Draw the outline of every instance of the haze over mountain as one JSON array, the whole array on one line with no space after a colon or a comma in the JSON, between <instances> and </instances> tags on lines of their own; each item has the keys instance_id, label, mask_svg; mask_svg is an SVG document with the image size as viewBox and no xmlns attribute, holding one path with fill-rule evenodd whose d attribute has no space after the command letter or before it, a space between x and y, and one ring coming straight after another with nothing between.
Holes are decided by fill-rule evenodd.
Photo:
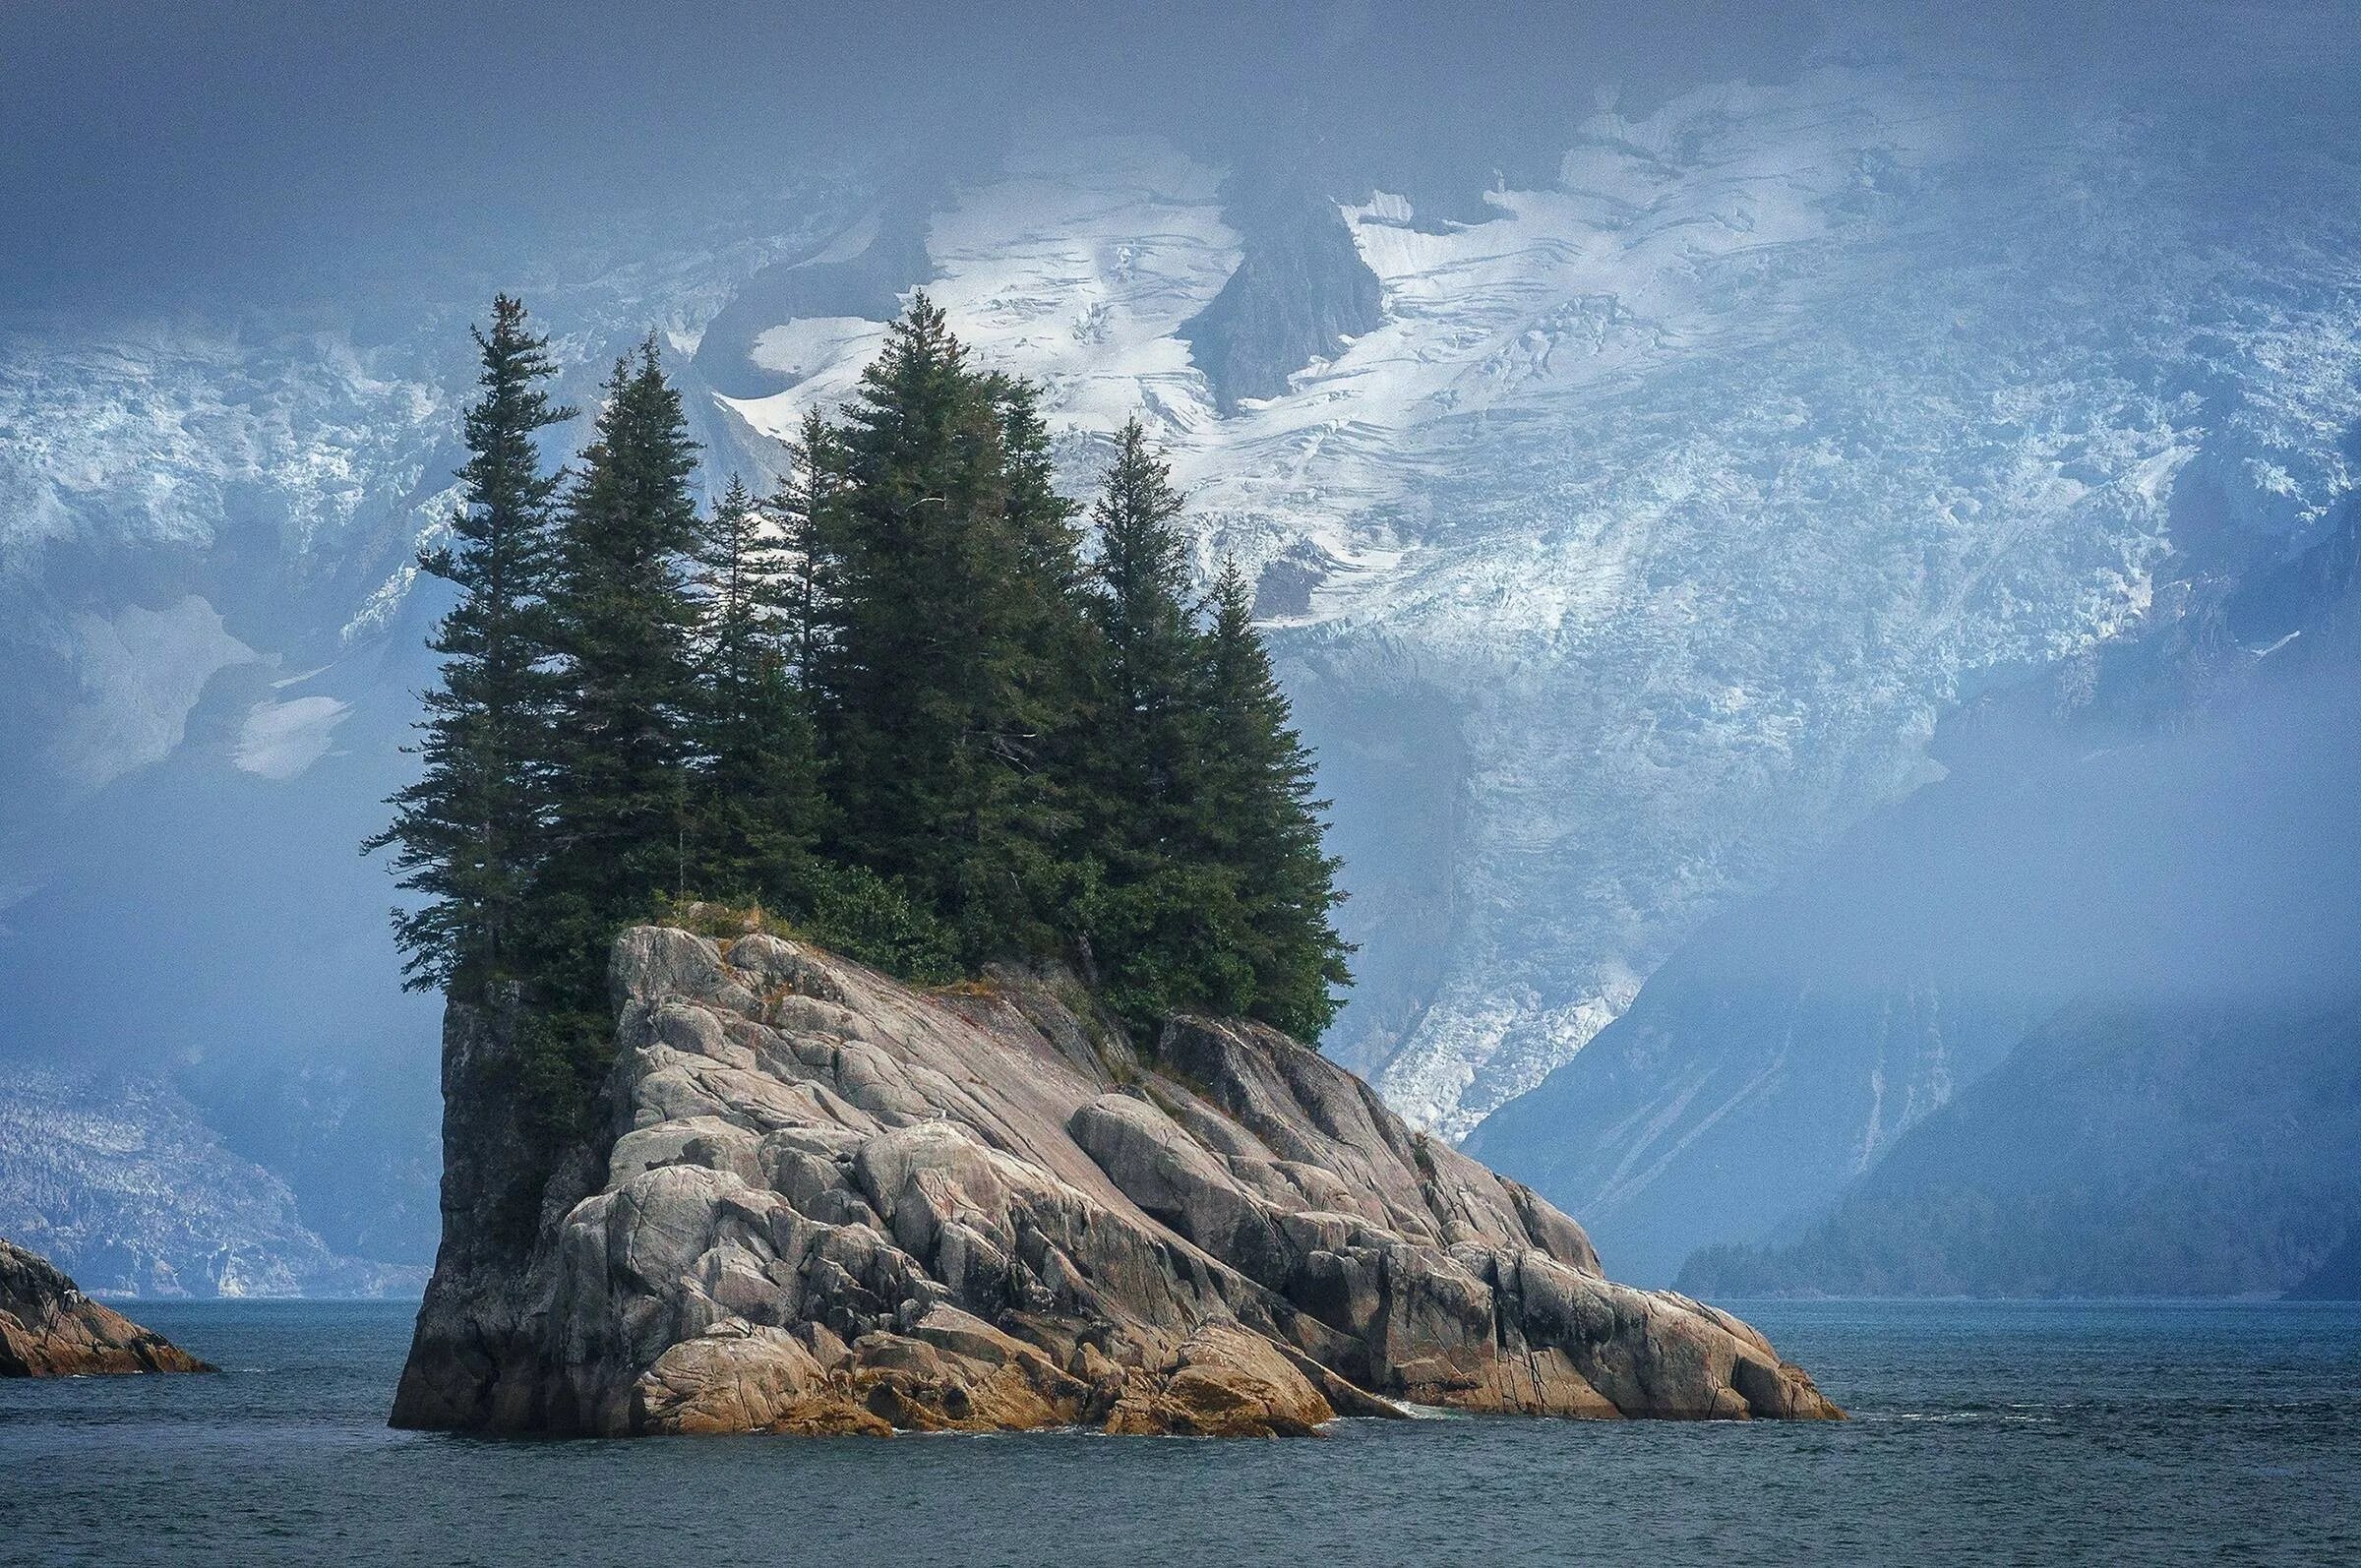
<instances>
[{"instance_id":1,"label":"haze over mountain","mask_svg":"<svg viewBox=\"0 0 2361 1568\"><path fill-rule=\"evenodd\" d=\"M1656 973L1636 1005L1572 1061L1477 1130L1471 1149L1581 1210L1604 1248L1638 1273L1723 1294L2259 1294L2298 1285L2359 1223L2361 865L2348 824L2361 777L2361 665L2355 614L2361 515L2348 506L2332 535L2289 561L2254 546L2243 560L2193 547L2138 632L1978 699L1947 721L1934 749L1949 774L1872 819L1774 891L1716 918Z\"/></svg>"},{"instance_id":2,"label":"haze over mountain","mask_svg":"<svg viewBox=\"0 0 2361 1568\"><path fill-rule=\"evenodd\" d=\"M0 262L0 1055L75 1083L43 1103L152 1105L168 1079L240 1159L285 1179L322 1253L415 1264L432 1245L433 1004L396 993L383 872L351 853L397 782L435 601L407 562L449 512L471 320L506 286L556 330L576 403L619 350L655 330L689 396L711 478L779 472L778 434L842 392L908 290L924 285L986 364L1042 380L1068 488L1094 482L1110 432L1137 411L1171 452L1204 545L1246 562L1334 811L1362 983L1326 1045L1414 1120L1459 1136L1571 1060L1609 1019L1675 1005L1641 987L1722 913L1880 834L1907 838L1940 798L1845 836L1941 771L1928 749L1944 713L2154 625L2172 583L2297 554L2336 526L2361 408L2361 199L2351 29L2331 5L2022 8L1937 23L1905 8L1844 8L1786 24L1733 5L1633 24L1617 8L1514 10L1450 26L1423 8L905 11L890 24L726 7L660 33L615 10L524 7L495 40L434 4L349 27L308 6L213 15L130 5L0 18L0 200L32 217ZM1627 1265L1593 1190L1556 1190L1620 1267L1669 1274L1699 1241L1747 1240L1837 1187L2012 1049L2060 990L2033 984L1959 1013L1937 990L1945 1047L1865 1118L1833 1111L1793 1130L1816 1182L1770 1188L1745 1227L1695 1223L1734 1199L1711 1172ZM2156 774L2135 766L2090 788L2084 822L2005 814L1980 829L2136 848ZM1551 1089L1502 1118L1535 1170L1589 1158L1604 1099L1562 1108ZM1880 899L1918 913L1907 876L1872 860ZM2029 728L1989 743L2013 766L2049 745Z\"/></svg>"}]
</instances>

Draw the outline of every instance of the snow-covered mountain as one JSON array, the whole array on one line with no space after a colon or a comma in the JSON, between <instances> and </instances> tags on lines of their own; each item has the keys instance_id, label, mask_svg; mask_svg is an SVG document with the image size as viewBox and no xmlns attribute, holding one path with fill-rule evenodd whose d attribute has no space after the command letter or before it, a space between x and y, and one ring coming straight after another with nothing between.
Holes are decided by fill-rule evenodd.
<instances>
[{"instance_id":1,"label":"snow-covered mountain","mask_svg":"<svg viewBox=\"0 0 2361 1568\"><path fill-rule=\"evenodd\" d=\"M615 350L657 330L694 397L711 470L770 471L801 409L842 396L906 290L926 286L985 362L1042 380L1070 486L1091 483L1106 434L1136 409L1170 446L1205 544L1246 560L1335 807L1362 985L1328 1044L1415 1118L1457 1134L1578 1051L1699 922L1921 780L1935 717L1981 683L2105 639L2142 617L2159 563L2221 529L2308 535L2348 488L2361 301L2353 130L2342 120L2128 101L2028 77L1933 71L1869 54L1590 116L1547 181L1500 182L1425 211L1373 151L1351 178L1223 162L1183 130L1030 137L991 175L918 197L849 175L801 181L797 200L558 247L517 286L559 334L580 402ZM335 1001L272 1018L287 1054L324 1051L393 995L379 869L278 841L269 822L363 819L394 780L430 604L404 563L446 509L472 299L317 319L15 322L0 345L0 636L14 688L0 698L0 898L12 940L71 949L106 928L99 873L126 814L175 823L187 865L154 898L193 912L176 963L199 973L277 896L282 865L320 877L321 932L348 960ZM176 1047L226 1042L183 1008Z\"/></svg>"},{"instance_id":2,"label":"snow-covered mountain","mask_svg":"<svg viewBox=\"0 0 2361 1568\"><path fill-rule=\"evenodd\" d=\"M1947 717L1934 743L1947 776L1872 817L1769 892L1719 915L1657 969L1633 1006L1573 1059L1475 1130L1470 1152L1567 1207L1619 1269L1700 1293L2088 1295L2272 1293L2297 1284L2361 1224L2361 852L2348 828L2361 774L2361 507L2347 502L2331 536L2291 559L2263 542L2166 581L2141 632L1984 694Z\"/></svg>"},{"instance_id":3,"label":"snow-covered mountain","mask_svg":"<svg viewBox=\"0 0 2361 1568\"><path fill-rule=\"evenodd\" d=\"M1067 143L959 196L926 227L923 280L984 359L1043 380L1081 479L1096 437L1143 409L1172 448L1213 549L1236 550L1259 570L1306 722L1334 768L1366 986L1330 1047L1369 1069L1407 1113L1456 1133L1578 1050L1701 917L1914 780L1935 715L1980 677L2076 650L2140 616L2181 494L2249 525L2301 532L2350 484L2341 442L2357 413L2354 266L2309 202L2223 213L2176 128L2103 104L2063 115L2026 84L1830 66L1785 86L1698 90L1634 120L1602 109L1546 189L1486 191L1487 222L1432 222L1381 188L1333 207L1333 254L1281 223L1235 227L1217 172L1153 142ZM1206 371L1204 324L1243 289L1351 312L1358 270L1376 284L1374 317L1261 395L1233 397ZM742 357L781 391L723 401L760 435L783 435L807 405L841 398L878 338L875 318L807 316L752 333ZM1258 244L1296 263L1254 275ZM2303 176L2344 182L2327 158Z\"/></svg>"}]
</instances>

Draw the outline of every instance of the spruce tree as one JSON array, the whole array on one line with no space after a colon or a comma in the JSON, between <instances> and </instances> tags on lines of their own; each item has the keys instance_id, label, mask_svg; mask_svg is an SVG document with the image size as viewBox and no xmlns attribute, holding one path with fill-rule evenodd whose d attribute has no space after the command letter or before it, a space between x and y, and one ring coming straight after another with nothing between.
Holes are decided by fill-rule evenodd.
<instances>
[{"instance_id":1,"label":"spruce tree","mask_svg":"<svg viewBox=\"0 0 2361 1568\"><path fill-rule=\"evenodd\" d=\"M1075 859L1081 838L1082 750L1096 743L1087 726L1091 673L1091 632L1084 613L1079 508L1055 489L1051 438L1032 382L995 373L982 383L999 423L1001 520L1014 561L1006 633L1015 646L1012 709L1004 725L1016 777L1008 841L1020 854L1010 882L1022 886L1023 931L1033 951L1061 951L1072 935L1082 884Z\"/></svg>"},{"instance_id":2,"label":"spruce tree","mask_svg":"<svg viewBox=\"0 0 2361 1568\"><path fill-rule=\"evenodd\" d=\"M1059 659L1076 621L1071 507L1048 487L1047 442L1028 394L1013 383L973 373L939 312L921 294L893 328L829 447L841 458L840 489L815 528L823 608L814 653L817 714L845 854L951 923L965 961L1051 948L1057 942L1064 865L1050 765L1070 706L1067 669Z\"/></svg>"},{"instance_id":3,"label":"spruce tree","mask_svg":"<svg viewBox=\"0 0 2361 1568\"><path fill-rule=\"evenodd\" d=\"M682 570L699 543L699 524L690 484L697 449L688 434L679 393L665 378L653 338L619 363L605 389L606 402L563 510L549 605L557 663L549 767L552 781L550 854L535 894L548 947L539 977L552 1007L603 1018L606 948L618 925L648 912L659 896L686 890L693 727L699 704L694 643L698 618Z\"/></svg>"},{"instance_id":4,"label":"spruce tree","mask_svg":"<svg viewBox=\"0 0 2361 1568\"><path fill-rule=\"evenodd\" d=\"M1343 897L1334 885L1338 862L1325 853L1321 815L1330 803L1316 798L1313 760L1292 725L1292 716L1251 617L1251 593L1234 559L1225 561L1212 590L1202 676L1206 782L1197 803L1195 829L1202 863L1234 875L1247 938L1243 956L1252 973L1252 995L1244 1011L1302 1039L1315 1042L1338 1010L1333 989L1349 984L1349 947L1336 933L1330 916Z\"/></svg>"},{"instance_id":5,"label":"spruce tree","mask_svg":"<svg viewBox=\"0 0 2361 1568\"><path fill-rule=\"evenodd\" d=\"M705 897L763 900L775 908L800 904L810 891L810 858L821 815L811 728L791 673L782 601L790 589L792 564L745 486L734 478L702 530L696 584L704 619L692 735L696 770L691 814L690 888Z\"/></svg>"},{"instance_id":6,"label":"spruce tree","mask_svg":"<svg viewBox=\"0 0 2361 1568\"><path fill-rule=\"evenodd\" d=\"M458 471L465 499L451 523L452 542L420 554L420 569L456 586L459 600L440 622L428 645L443 656L441 688L424 694L423 740L410 750L425 759L421 777L390 799L394 821L363 844L365 853L393 846L400 885L424 901L394 916L407 986L476 999L489 981L515 975L530 885L542 848L542 797L534 767L547 723L546 618L541 600L549 569L553 504L562 478L540 466L536 433L575 414L552 403L541 386L555 374L545 338L531 332L523 304L504 294L494 300L490 331L472 330L481 360L479 400L466 411L462 432L470 457Z\"/></svg>"},{"instance_id":7,"label":"spruce tree","mask_svg":"<svg viewBox=\"0 0 2361 1568\"><path fill-rule=\"evenodd\" d=\"M1094 639L1091 716L1081 759L1096 881L1086 902L1083 935L1092 964L1115 1008L1138 1027L1152 1029L1174 1011L1241 1012L1254 996L1249 940L1236 869L1201 855L1192 831L1206 782L1200 756L1209 738L1198 687L1204 641L1191 613L1186 543L1178 521L1184 502L1136 418L1124 426L1092 514L1099 544L1086 602Z\"/></svg>"},{"instance_id":8,"label":"spruce tree","mask_svg":"<svg viewBox=\"0 0 2361 1568\"><path fill-rule=\"evenodd\" d=\"M821 646L831 615L826 576L838 543L830 529L838 522L837 504L843 490L844 459L837 431L816 409L807 412L795 442L789 445L792 471L771 505L780 526L782 567L777 599L781 645L796 684L808 696L812 694Z\"/></svg>"},{"instance_id":9,"label":"spruce tree","mask_svg":"<svg viewBox=\"0 0 2361 1568\"><path fill-rule=\"evenodd\" d=\"M424 568L462 589L433 642L447 662L423 725L426 771L368 849L396 845L403 884L426 900L398 920L410 983L472 997L496 978L523 982L518 1086L552 1136L575 1127L608 1053L604 971L614 932L673 894L757 899L789 911L821 940L908 975L938 980L996 957L1079 956L1121 1014L1148 1029L1179 1009L1254 1015L1308 1040L1325 1028L1347 974L1312 770L1252 622L1244 578L1227 564L1201 616L1191 605L1180 496L1136 419L1124 428L1093 514L1100 551L1084 571L1072 506L1054 489L1048 431L1027 383L973 371L939 312L921 295L896 325L840 425L811 416L771 515L736 481L701 521L690 488L697 452L652 341L616 365L592 440L564 497L536 460L534 433L564 417L538 388L553 370L520 306L502 297L481 345L484 395L467 417L467 506Z\"/></svg>"},{"instance_id":10,"label":"spruce tree","mask_svg":"<svg viewBox=\"0 0 2361 1568\"><path fill-rule=\"evenodd\" d=\"M1087 605L1103 673L1093 747L1136 830L1131 836L1163 849L1170 845L1172 814L1190 782L1183 776L1193 748L1188 687L1200 637L1190 619L1187 547L1178 523L1184 498L1171 485L1169 468L1148 446L1144 429L1135 417L1119 434L1116 453L1092 512L1099 543Z\"/></svg>"}]
</instances>

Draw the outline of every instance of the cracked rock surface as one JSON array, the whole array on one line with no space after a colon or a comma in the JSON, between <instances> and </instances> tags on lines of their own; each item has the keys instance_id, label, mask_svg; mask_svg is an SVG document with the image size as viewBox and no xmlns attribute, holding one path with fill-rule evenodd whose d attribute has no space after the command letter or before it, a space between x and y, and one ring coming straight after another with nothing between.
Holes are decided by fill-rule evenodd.
<instances>
[{"instance_id":1,"label":"cracked rock surface","mask_svg":"<svg viewBox=\"0 0 2361 1568\"><path fill-rule=\"evenodd\" d=\"M1841 1414L1751 1327L1687 1297L1609 1283L1581 1229L1531 1192L1403 1124L1361 1079L1261 1025L1178 1017L1144 1053L1096 1016L1076 990L1013 972L943 992L920 992L816 949L758 934L724 942L648 926L625 933L613 957L620 1055L606 1091L607 1133L547 1181L516 1168L503 1026L496 1016L454 1007L447 1029L445 1238L394 1412L399 1426L602 1434L768 1431L822 1433L1094 1425L1112 1432L1266 1435L1307 1432L1337 1415L1398 1416L1407 1403L1480 1412L1591 1417L1824 1417Z\"/></svg>"}]
</instances>

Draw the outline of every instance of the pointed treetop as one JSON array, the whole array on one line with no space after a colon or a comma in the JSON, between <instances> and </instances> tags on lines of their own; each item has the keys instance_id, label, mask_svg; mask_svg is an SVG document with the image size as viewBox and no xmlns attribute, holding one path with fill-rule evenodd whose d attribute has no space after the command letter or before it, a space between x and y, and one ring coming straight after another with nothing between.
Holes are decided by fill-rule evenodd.
<instances>
[{"instance_id":1,"label":"pointed treetop","mask_svg":"<svg viewBox=\"0 0 2361 1568\"><path fill-rule=\"evenodd\" d=\"M1251 629L1253 592L1236 556L1224 551L1208 597L1214 609L1217 633L1226 629L1233 634Z\"/></svg>"}]
</instances>

